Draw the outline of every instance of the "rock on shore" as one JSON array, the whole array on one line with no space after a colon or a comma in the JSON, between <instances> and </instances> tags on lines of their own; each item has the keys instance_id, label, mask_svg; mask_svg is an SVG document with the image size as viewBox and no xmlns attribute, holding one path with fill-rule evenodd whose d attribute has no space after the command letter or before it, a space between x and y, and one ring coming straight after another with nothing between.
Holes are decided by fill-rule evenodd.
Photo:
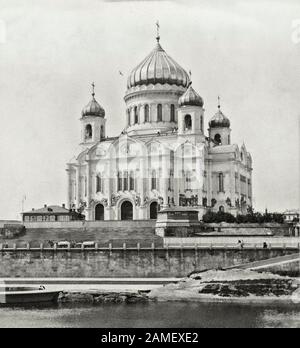
<instances>
[{"instance_id":1,"label":"rock on shore","mask_svg":"<svg viewBox=\"0 0 300 348\"><path fill-rule=\"evenodd\" d=\"M94 304L101 303L128 303L126 304L135 303L141 303L149 301L147 294L143 292L132 293L124 292L108 292L90 291L88 292L63 292L59 294L58 302L63 303L72 303L77 302Z\"/></svg>"}]
</instances>

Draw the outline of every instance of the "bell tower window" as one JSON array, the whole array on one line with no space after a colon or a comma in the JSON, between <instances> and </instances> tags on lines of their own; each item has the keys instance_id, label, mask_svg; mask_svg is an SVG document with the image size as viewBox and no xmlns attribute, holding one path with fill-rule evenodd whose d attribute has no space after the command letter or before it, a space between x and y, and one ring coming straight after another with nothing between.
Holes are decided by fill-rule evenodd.
<instances>
[{"instance_id":1,"label":"bell tower window","mask_svg":"<svg viewBox=\"0 0 300 348\"><path fill-rule=\"evenodd\" d=\"M192 120L191 115L187 114L189 115L185 115L184 121L185 125L185 130L191 130L192 128Z\"/></svg>"},{"instance_id":2,"label":"bell tower window","mask_svg":"<svg viewBox=\"0 0 300 348\"><path fill-rule=\"evenodd\" d=\"M85 133L85 139L91 139L92 137L92 127L89 123L87 126L86 124Z\"/></svg>"},{"instance_id":3,"label":"bell tower window","mask_svg":"<svg viewBox=\"0 0 300 348\"><path fill-rule=\"evenodd\" d=\"M104 137L104 127L105 126L101 125L100 132L100 138L103 139Z\"/></svg>"},{"instance_id":4,"label":"bell tower window","mask_svg":"<svg viewBox=\"0 0 300 348\"><path fill-rule=\"evenodd\" d=\"M157 122L162 122L162 106L163 105L159 104L157 106Z\"/></svg>"},{"instance_id":5,"label":"bell tower window","mask_svg":"<svg viewBox=\"0 0 300 348\"><path fill-rule=\"evenodd\" d=\"M215 134L214 138L215 142L219 145L221 145L221 136L218 132L217 134Z\"/></svg>"}]
</instances>

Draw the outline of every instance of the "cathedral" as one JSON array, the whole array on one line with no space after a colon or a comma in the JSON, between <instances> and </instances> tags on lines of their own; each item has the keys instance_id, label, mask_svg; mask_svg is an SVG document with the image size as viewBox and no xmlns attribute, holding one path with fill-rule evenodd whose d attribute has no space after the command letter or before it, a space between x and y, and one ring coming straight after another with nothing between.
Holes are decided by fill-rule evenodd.
<instances>
[{"instance_id":1,"label":"cathedral","mask_svg":"<svg viewBox=\"0 0 300 348\"><path fill-rule=\"evenodd\" d=\"M109 137L106 133L106 114L104 108L97 102L93 83L92 100L82 109L81 126L81 151L74 160L67 164L68 184L68 206L83 213L87 220L129 220L156 219L158 210L166 208L197 210L200 218L209 210L215 212L228 212L234 215L246 213L248 208L252 206L252 159L244 144L240 147L231 143L231 135L230 120L222 112L219 101L215 115L210 119L208 133L204 129L204 101L192 86L191 76L162 48L158 34L155 47L145 59L133 69L128 78L125 96L126 112L124 116L125 126L119 137Z\"/></svg>"}]
</instances>

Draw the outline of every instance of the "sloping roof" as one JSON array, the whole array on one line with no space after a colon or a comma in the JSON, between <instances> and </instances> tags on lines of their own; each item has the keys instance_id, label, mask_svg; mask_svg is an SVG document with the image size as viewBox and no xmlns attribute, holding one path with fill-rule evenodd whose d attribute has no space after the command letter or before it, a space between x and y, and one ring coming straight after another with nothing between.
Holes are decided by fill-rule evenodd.
<instances>
[{"instance_id":1,"label":"sloping roof","mask_svg":"<svg viewBox=\"0 0 300 348\"><path fill-rule=\"evenodd\" d=\"M300 211L296 209L293 209L289 210L284 211L283 215L284 214L286 215L291 214L299 214L300 212Z\"/></svg>"},{"instance_id":2,"label":"sloping roof","mask_svg":"<svg viewBox=\"0 0 300 348\"><path fill-rule=\"evenodd\" d=\"M45 207L38 209L33 210L25 212L23 213L25 214L50 214L65 213L69 213L69 210L60 206L56 205L52 205L50 206Z\"/></svg>"}]
</instances>

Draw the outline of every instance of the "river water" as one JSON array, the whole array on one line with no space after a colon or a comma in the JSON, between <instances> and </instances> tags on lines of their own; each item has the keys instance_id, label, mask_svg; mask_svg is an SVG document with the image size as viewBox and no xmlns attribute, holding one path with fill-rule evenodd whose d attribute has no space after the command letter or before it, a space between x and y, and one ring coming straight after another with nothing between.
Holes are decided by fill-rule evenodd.
<instances>
[{"instance_id":1,"label":"river water","mask_svg":"<svg viewBox=\"0 0 300 348\"><path fill-rule=\"evenodd\" d=\"M66 327L93 327L102 328L125 327L136 328L140 327L155 328L168 328L179 327L186 328L193 327L197 328L216 327L245 327L249 328L260 327L295 327L300 328L300 305L263 306L259 305L249 305L196 303L176 302L162 302L158 303L136 304L117 304L85 305L71 304L54 305L43 307L28 307L24 308L18 307L12 308L0 307L0 327L32 327L57 327L61 328Z\"/></svg>"}]
</instances>

